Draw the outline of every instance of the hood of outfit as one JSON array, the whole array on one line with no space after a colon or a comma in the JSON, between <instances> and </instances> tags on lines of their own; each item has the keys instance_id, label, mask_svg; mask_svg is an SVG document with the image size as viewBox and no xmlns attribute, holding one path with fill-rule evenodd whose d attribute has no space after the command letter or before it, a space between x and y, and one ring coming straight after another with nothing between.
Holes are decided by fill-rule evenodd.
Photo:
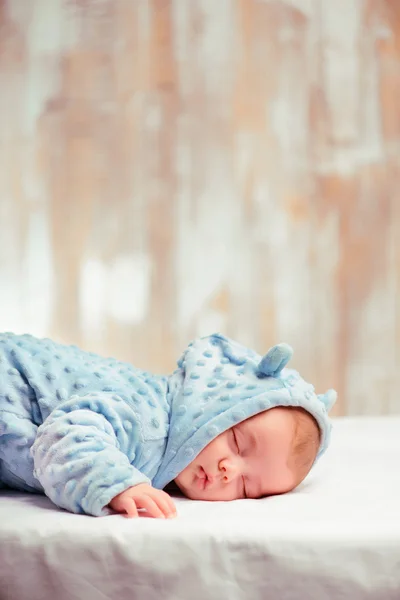
<instances>
[{"instance_id":1,"label":"hood of outfit","mask_svg":"<svg viewBox=\"0 0 400 600\"><path fill-rule=\"evenodd\" d=\"M292 356L292 348L285 343L272 347L266 355L262 356L221 334L214 334L191 342L178 362L178 369L169 379L170 424L166 450L152 485L162 488L179 474L213 439L231 427L252 416L269 409L280 406L302 407L316 419L321 431L321 440L318 457L322 455L328 446L331 428L328 412L336 400L336 392L332 390L317 396L313 386L302 379L296 370L284 368Z\"/></svg>"},{"instance_id":2,"label":"hood of outfit","mask_svg":"<svg viewBox=\"0 0 400 600\"><path fill-rule=\"evenodd\" d=\"M105 358L79 349L26 335L0 334L0 485L28 491L43 491L56 504L73 512L97 515L105 514L111 498L133 485L147 482L161 490L182 471L210 441L232 426L260 412L279 406L301 406L315 417L321 431L320 457L328 445L331 425L327 414L337 397L333 390L316 396L313 386L305 382L296 371L284 368L292 355L292 349L286 344L277 345L263 357L219 333L191 342L178 362L178 369L169 377L155 375L112 358Z\"/></svg>"}]
</instances>

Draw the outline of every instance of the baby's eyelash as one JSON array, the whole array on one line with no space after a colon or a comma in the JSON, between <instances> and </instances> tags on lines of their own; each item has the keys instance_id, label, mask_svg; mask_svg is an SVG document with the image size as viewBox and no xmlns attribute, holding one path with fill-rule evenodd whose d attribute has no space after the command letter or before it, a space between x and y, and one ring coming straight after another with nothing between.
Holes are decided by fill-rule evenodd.
<instances>
[{"instance_id":1,"label":"baby's eyelash","mask_svg":"<svg viewBox=\"0 0 400 600\"><path fill-rule=\"evenodd\" d=\"M232 429L234 439L236 447L237 447L238 453L240 453L240 449L238 444L236 434L234 429Z\"/></svg>"}]
</instances>

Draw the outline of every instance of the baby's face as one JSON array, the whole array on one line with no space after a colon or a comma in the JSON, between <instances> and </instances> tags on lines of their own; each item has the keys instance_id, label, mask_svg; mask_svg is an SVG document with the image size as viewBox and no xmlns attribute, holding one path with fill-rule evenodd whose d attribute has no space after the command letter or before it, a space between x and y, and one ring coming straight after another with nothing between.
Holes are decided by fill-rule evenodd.
<instances>
[{"instance_id":1,"label":"baby's face","mask_svg":"<svg viewBox=\"0 0 400 600\"><path fill-rule=\"evenodd\" d=\"M188 498L200 500L216 500L225 501L244 498L255 498L288 492L298 484L295 475L288 465L295 429L295 424L292 411L280 407L266 411L246 420L221 434L203 449L201 453L175 479L176 484Z\"/></svg>"}]
</instances>

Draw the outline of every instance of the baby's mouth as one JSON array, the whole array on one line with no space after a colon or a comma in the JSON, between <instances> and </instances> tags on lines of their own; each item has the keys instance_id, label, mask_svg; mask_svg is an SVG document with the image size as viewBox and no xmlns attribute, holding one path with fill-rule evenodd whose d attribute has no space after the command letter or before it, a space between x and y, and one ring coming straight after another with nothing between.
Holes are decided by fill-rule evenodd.
<instances>
[{"instance_id":1,"label":"baby's mouth","mask_svg":"<svg viewBox=\"0 0 400 600\"><path fill-rule=\"evenodd\" d=\"M207 488L211 483L212 485L213 478L207 475L206 471L201 466L200 469L200 474L198 477L197 483L199 488L203 490Z\"/></svg>"}]
</instances>

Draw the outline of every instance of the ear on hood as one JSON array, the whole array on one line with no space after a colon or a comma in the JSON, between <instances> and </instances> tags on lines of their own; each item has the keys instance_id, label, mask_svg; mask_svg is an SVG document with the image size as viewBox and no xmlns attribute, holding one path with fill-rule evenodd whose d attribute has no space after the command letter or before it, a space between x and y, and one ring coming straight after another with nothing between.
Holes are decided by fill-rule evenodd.
<instances>
[{"instance_id":1,"label":"ear on hood","mask_svg":"<svg viewBox=\"0 0 400 600\"><path fill-rule=\"evenodd\" d=\"M293 349L288 344L282 343L272 347L261 360L257 368L257 372L258 376L278 377L293 355Z\"/></svg>"},{"instance_id":2,"label":"ear on hood","mask_svg":"<svg viewBox=\"0 0 400 600\"><path fill-rule=\"evenodd\" d=\"M335 403L337 398L337 393L334 389L329 389L326 393L317 395L318 399L322 402L325 407L327 412L329 412Z\"/></svg>"}]
</instances>

